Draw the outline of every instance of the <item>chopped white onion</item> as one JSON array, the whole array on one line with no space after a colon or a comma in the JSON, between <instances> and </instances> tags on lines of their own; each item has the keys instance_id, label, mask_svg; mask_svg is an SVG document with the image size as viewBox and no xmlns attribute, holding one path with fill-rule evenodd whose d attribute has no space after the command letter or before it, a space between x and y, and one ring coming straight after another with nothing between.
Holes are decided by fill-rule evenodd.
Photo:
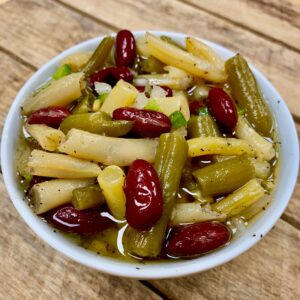
<instances>
[{"instance_id":1,"label":"chopped white onion","mask_svg":"<svg viewBox=\"0 0 300 300\"><path fill-rule=\"evenodd\" d=\"M146 86L148 83L148 79L142 78L136 78L133 80L133 84L136 86Z\"/></svg>"},{"instance_id":2,"label":"chopped white onion","mask_svg":"<svg viewBox=\"0 0 300 300\"><path fill-rule=\"evenodd\" d=\"M244 221L243 218L239 217L235 217L233 218L232 218L226 223L230 228L232 232L235 236L239 236L245 231L247 226L247 222Z\"/></svg>"},{"instance_id":3,"label":"chopped white onion","mask_svg":"<svg viewBox=\"0 0 300 300\"><path fill-rule=\"evenodd\" d=\"M145 96L145 93L139 93L137 97L136 98L135 103L132 105L136 108L140 109L144 108L147 104L149 99Z\"/></svg>"},{"instance_id":4,"label":"chopped white onion","mask_svg":"<svg viewBox=\"0 0 300 300\"><path fill-rule=\"evenodd\" d=\"M167 92L162 88L159 86L154 85L152 88L150 95L150 98L165 97L167 96Z\"/></svg>"},{"instance_id":5,"label":"chopped white onion","mask_svg":"<svg viewBox=\"0 0 300 300\"><path fill-rule=\"evenodd\" d=\"M98 94L99 95L105 94L107 93L111 93L109 92L113 89L112 88L109 84L102 82L95 82L95 89Z\"/></svg>"}]
</instances>

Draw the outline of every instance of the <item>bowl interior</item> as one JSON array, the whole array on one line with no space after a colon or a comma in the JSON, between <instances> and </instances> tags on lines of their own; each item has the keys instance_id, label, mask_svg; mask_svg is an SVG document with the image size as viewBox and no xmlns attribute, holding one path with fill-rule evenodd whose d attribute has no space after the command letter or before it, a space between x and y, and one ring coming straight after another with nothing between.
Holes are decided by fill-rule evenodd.
<instances>
[{"instance_id":1,"label":"bowl interior","mask_svg":"<svg viewBox=\"0 0 300 300\"><path fill-rule=\"evenodd\" d=\"M169 278L186 275L206 270L226 262L241 254L261 239L273 226L285 209L291 196L297 177L299 161L299 155L297 133L291 116L284 101L268 80L255 68L251 67L275 118L278 129L280 143L279 147L280 163L277 185L273 194L273 200L266 210L247 228L243 235L234 240L227 246L217 251L192 260L154 263L149 264L129 263L97 255L74 244L59 234L53 232L53 229L38 218L27 205L19 188L14 169L14 151L19 132L20 124L19 116L21 103L39 86L53 74L60 60L70 54L77 52L90 51L95 49L101 38L95 38L79 44L63 52L54 58L35 73L27 82L17 95L9 111L2 134L1 161L3 176L10 198L21 216L36 234L58 251L81 263L104 272L116 275L134 278L147 279ZM231 51L214 43L203 40L210 46L223 58L227 59L235 54ZM185 35L171 32L152 32L158 35L169 35L180 43L184 42ZM146 32L135 32L136 38Z\"/></svg>"}]
</instances>

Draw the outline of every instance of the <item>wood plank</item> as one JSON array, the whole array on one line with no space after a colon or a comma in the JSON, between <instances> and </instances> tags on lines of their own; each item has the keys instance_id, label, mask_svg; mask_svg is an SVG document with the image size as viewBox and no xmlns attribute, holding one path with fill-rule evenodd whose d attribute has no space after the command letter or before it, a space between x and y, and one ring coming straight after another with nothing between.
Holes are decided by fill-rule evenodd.
<instances>
[{"instance_id":1,"label":"wood plank","mask_svg":"<svg viewBox=\"0 0 300 300\"><path fill-rule=\"evenodd\" d=\"M0 299L114 299L127 300L138 299L162 299L157 295L138 281L125 279L103 274L68 259L44 243L27 227L22 219L18 215L8 197L2 179L0 175L0 190L2 197L0 204L0 224L1 228L0 235L0 251L2 259L0 261L0 280L1 284L0 295Z\"/></svg>"},{"instance_id":2,"label":"wood plank","mask_svg":"<svg viewBox=\"0 0 300 300\"><path fill-rule=\"evenodd\" d=\"M300 175L298 175L298 179L295 187L293 195L286 210L285 211L282 217L283 219L297 228L300 229L300 218L299 214L300 208Z\"/></svg>"},{"instance_id":3,"label":"wood plank","mask_svg":"<svg viewBox=\"0 0 300 300\"><path fill-rule=\"evenodd\" d=\"M265 1L253 0L233 0L229 1L215 0L185 0L183 1L194 5L199 8L228 19L234 23L245 27L276 40L280 43L285 44L290 47L300 51L299 27L300 29L300 3L293 0L269 0Z\"/></svg>"},{"instance_id":4,"label":"wood plank","mask_svg":"<svg viewBox=\"0 0 300 300\"><path fill-rule=\"evenodd\" d=\"M206 272L184 278L168 280L151 281L151 284L164 293L171 299L214 299L237 300L258 299L262 300L275 299L300 299L300 289L299 285L300 275L300 260L299 256L300 240L300 231L280 219L274 228L266 237L251 249L231 262Z\"/></svg>"},{"instance_id":5,"label":"wood plank","mask_svg":"<svg viewBox=\"0 0 300 300\"><path fill-rule=\"evenodd\" d=\"M25 82L30 76L33 72L33 70L19 63L7 55L0 51L0 71L1 77L0 100L1 98L0 105L0 131L2 131L2 127L7 113L10 106L18 91Z\"/></svg>"},{"instance_id":6,"label":"wood plank","mask_svg":"<svg viewBox=\"0 0 300 300\"><path fill-rule=\"evenodd\" d=\"M110 29L56 3L55 1L47 0L40 1L36 0L31 1L27 0L22 1L12 0L0 6L0 47L1 47L15 54L24 60L37 67L41 66L54 56L77 43L96 36L111 33Z\"/></svg>"},{"instance_id":7,"label":"wood plank","mask_svg":"<svg viewBox=\"0 0 300 300\"><path fill-rule=\"evenodd\" d=\"M198 36L214 41L243 54L268 77L281 94L289 106L294 115L300 119L300 106L298 102L298 92L296 88L300 74L300 54L290 50L280 45L256 35L225 20L220 19L184 3L178 1L170 0L161 1L157 0L153 1L145 0L140 1L126 0L106 1L88 0L84 1L76 0L59 0L96 18L119 28L128 28L132 30L148 29L155 30L167 30L183 32L187 34Z\"/></svg>"}]
</instances>

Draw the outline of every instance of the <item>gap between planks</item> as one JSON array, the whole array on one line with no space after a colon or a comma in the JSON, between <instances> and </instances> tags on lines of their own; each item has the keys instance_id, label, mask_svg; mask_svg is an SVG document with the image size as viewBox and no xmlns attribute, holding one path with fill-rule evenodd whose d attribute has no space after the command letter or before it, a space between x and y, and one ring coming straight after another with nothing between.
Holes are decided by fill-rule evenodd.
<instances>
[{"instance_id":1,"label":"gap between planks","mask_svg":"<svg viewBox=\"0 0 300 300\"><path fill-rule=\"evenodd\" d=\"M14 53L5 48L3 48L0 44L0 51L2 52L14 60L18 62L32 70L36 71L37 69L37 67L36 67L27 61L23 59Z\"/></svg>"},{"instance_id":2,"label":"gap between planks","mask_svg":"<svg viewBox=\"0 0 300 300\"><path fill-rule=\"evenodd\" d=\"M139 280L140 283L143 284L143 285L154 293L158 295L160 297L165 300L171 300L171 298L164 293L162 291L149 281L145 280Z\"/></svg>"},{"instance_id":3,"label":"gap between planks","mask_svg":"<svg viewBox=\"0 0 300 300\"><path fill-rule=\"evenodd\" d=\"M202 6L201 5L199 1L198 4L196 4L192 3L187 0L180 0L181 2L186 4L187 5L196 9L197 10L201 10L211 15L241 28L252 33L272 42L289 49L290 50L297 53L300 53L300 50L297 48L284 42L283 41L265 34L262 32L249 27L239 22L237 22L231 19L226 17L227 16L212 11Z\"/></svg>"},{"instance_id":4,"label":"gap between planks","mask_svg":"<svg viewBox=\"0 0 300 300\"><path fill-rule=\"evenodd\" d=\"M52 0L58 3L60 5L81 15L97 23L106 27L111 30L116 31L120 30L121 29L109 23L99 19L96 17L79 9L64 2L60 0Z\"/></svg>"}]
</instances>

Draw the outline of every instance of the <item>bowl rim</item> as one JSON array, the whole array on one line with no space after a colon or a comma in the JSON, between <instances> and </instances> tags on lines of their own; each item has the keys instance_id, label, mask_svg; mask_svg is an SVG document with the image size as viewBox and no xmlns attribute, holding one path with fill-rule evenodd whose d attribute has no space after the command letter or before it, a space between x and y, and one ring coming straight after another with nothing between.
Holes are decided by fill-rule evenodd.
<instances>
[{"instance_id":1,"label":"bowl rim","mask_svg":"<svg viewBox=\"0 0 300 300\"><path fill-rule=\"evenodd\" d=\"M158 279L179 277L189 275L207 270L228 262L246 251L260 240L260 235L253 238L243 238L238 246L230 250L226 247L210 254L190 260L171 262L161 262L143 265L139 263L126 262L97 255L76 245L57 234L53 233L53 230L33 213L20 195L20 190L17 189L14 171L8 159L12 160L9 150L14 148L14 142L10 137L11 132L17 129L12 129L15 119L15 113L19 113L20 105L23 102L28 91L32 91L32 87L49 68L56 66L62 58L81 49L91 47L97 44L105 35L103 35L80 43L60 53L45 64L29 78L16 96L7 115L4 125L2 134L1 151L1 163L4 182L10 198L19 214L25 222L32 230L36 234L45 242L56 250L70 258L82 264L97 270L113 275L121 276L129 278L142 279ZM262 236L266 235L283 213L291 197L297 179L299 160L299 149L297 133L292 117L283 99L272 85L261 72L251 65L250 65L257 79L263 82L267 90L271 91L281 103L280 106L286 118L285 125L289 130L289 137L292 141L290 148L296 165L289 172L290 177L285 188L284 201L280 202L280 206L268 212L268 208L264 214L269 214L269 219L265 216L266 220L262 224L259 231ZM220 45L207 40L196 37L211 46L216 50L231 56L236 53ZM190 35L175 32L163 31L149 31L156 35L168 35L176 39L182 39ZM140 36L147 31L133 31L134 36ZM253 236L250 230L249 236Z\"/></svg>"}]
</instances>

